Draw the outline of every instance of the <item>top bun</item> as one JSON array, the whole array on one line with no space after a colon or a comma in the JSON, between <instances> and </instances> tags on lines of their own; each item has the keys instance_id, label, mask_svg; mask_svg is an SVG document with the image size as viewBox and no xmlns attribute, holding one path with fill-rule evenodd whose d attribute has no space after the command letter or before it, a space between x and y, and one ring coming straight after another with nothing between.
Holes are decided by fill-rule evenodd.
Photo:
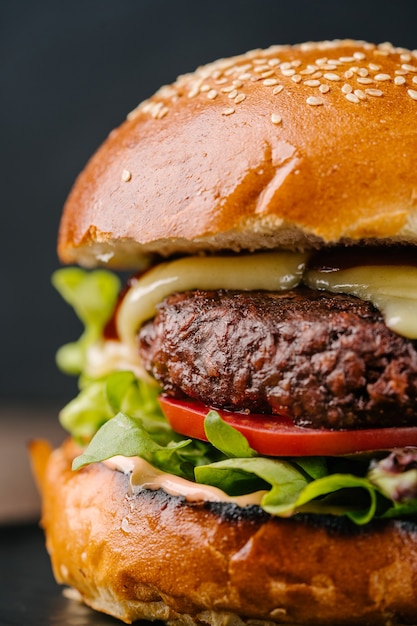
<instances>
[{"instance_id":1,"label":"top bun","mask_svg":"<svg viewBox=\"0 0 417 626\"><path fill-rule=\"evenodd\" d=\"M66 203L60 229L58 251L62 261L86 266L107 265L117 268L141 268L154 253L165 255L222 250L256 250L283 247L305 249L325 244L350 243L360 241L417 243L417 53L387 45L345 40L285 46L276 46L208 64L164 87L130 113L126 121L108 137L79 176Z\"/></svg>"}]
</instances>

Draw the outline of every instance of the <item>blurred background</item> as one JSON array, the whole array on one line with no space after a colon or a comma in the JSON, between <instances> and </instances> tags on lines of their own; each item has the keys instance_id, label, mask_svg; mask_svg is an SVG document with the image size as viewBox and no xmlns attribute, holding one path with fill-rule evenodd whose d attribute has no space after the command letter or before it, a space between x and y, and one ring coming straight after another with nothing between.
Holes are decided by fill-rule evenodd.
<instances>
[{"instance_id":1,"label":"blurred background","mask_svg":"<svg viewBox=\"0 0 417 626\"><path fill-rule=\"evenodd\" d=\"M81 329L73 315L52 288L49 276L59 265L55 250L56 235L63 203L78 172L111 129L123 121L127 113L162 84L171 82L179 75L214 59L273 44L350 37L377 42L390 41L396 45L415 49L417 45L417 1L411 0L158 0L0 0L1 167L2 185L1 305L0 448L0 477L8 459L16 461L16 454L25 454L21 442L52 431L52 438L62 436L56 428L56 411L76 392L76 382L57 371L54 359L55 350L63 343L77 338ZM6 503L5 486L0 483L0 502ZM20 489L25 490L26 480L22 469Z\"/></svg>"}]
</instances>

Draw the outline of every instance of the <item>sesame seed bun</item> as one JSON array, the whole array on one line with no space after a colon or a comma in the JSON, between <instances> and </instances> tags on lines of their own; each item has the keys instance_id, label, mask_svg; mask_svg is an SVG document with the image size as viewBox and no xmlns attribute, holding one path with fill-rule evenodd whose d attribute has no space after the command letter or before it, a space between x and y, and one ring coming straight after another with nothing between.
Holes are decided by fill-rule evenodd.
<instances>
[{"instance_id":1,"label":"sesame seed bun","mask_svg":"<svg viewBox=\"0 0 417 626\"><path fill-rule=\"evenodd\" d=\"M220 250L255 250L280 247L302 249L343 242L417 242L417 178L414 163L417 157L417 51L347 40L273 47L214 62L180 78L174 84L164 87L130 113L127 120L107 138L79 176L65 206L59 237L59 256L63 262L129 268L141 267L154 252L161 255Z\"/></svg>"},{"instance_id":2,"label":"sesame seed bun","mask_svg":"<svg viewBox=\"0 0 417 626\"><path fill-rule=\"evenodd\" d=\"M75 473L71 471L71 463L78 450L70 441L52 453L42 441L31 444L34 465L44 499L42 524L47 532L47 544L57 581L77 589L85 604L129 623L138 619L160 619L174 626L210 625L279 624L361 625L415 624L416 610L415 592L417 576L416 521L386 521L364 528L353 528L346 520L304 516L293 519L272 518L255 506L245 510L233 504L187 503L181 498L146 489L132 495L127 475L109 469L103 464L93 464Z\"/></svg>"}]
</instances>

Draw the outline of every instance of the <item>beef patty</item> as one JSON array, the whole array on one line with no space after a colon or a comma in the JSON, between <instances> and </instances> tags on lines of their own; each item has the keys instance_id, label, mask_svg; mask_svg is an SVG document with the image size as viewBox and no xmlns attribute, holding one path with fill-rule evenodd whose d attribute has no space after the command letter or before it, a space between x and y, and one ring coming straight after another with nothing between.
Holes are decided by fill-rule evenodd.
<instances>
[{"instance_id":1,"label":"beef patty","mask_svg":"<svg viewBox=\"0 0 417 626\"><path fill-rule=\"evenodd\" d=\"M263 413L287 413L300 425L341 429L374 426L400 426L417 424L417 343L391 332L385 325L381 314L369 303L350 296L333 294L304 289L283 293L212 291L195 291L171 295L159 307L156 317L141 328L138 338L140 355L147 370L161 383L165 395L180 398L185 396L201 401L209 406L230 410Z\"/></svg>"}]
</instances>

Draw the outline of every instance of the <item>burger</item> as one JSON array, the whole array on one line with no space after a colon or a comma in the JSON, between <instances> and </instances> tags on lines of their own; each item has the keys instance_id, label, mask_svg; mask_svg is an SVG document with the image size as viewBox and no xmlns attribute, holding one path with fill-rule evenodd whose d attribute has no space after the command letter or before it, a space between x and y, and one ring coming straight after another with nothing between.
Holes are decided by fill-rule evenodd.
<instances>
[{"instance_id":1,"label":"burger","mask_svg":"<svg viewBox=\"0 0 417 626\"><path fill-rule=\"evenodd\" d=\"M124 123L110 134L79 176L66 202L59 231L58 254L67 267L56 271L52 281L86 326L81 337L58 351L58 364L64 371L79 376L79 395L63 409L59 419L70 435L58 450L39 440L30 446L42 498L42 523L55 577L88 605L128 623L142 619L178 624L236 625L251 624L336 625L417 624L417 51L347 39L256 50L206 65L164 87L130 113Z\"/></svg>"}]
</instances>

